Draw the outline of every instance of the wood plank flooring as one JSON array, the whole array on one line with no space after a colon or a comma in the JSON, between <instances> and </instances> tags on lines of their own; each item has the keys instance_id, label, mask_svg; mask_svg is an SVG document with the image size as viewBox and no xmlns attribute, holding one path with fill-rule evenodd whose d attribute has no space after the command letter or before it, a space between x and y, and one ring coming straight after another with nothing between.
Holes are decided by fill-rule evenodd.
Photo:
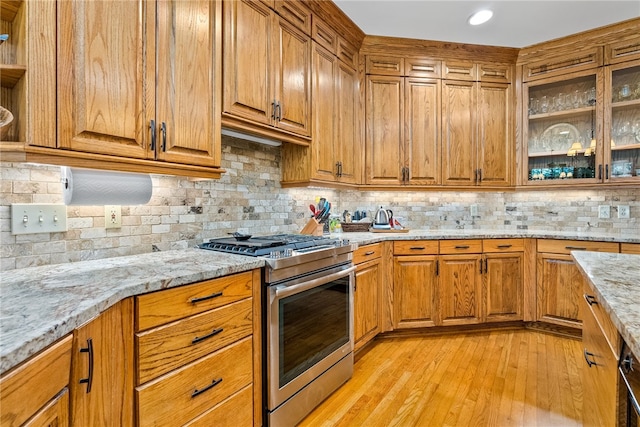
<instances>
[{"instance_id":1,"label":"wood plank flooring","mask_svg":"<svg viewBox=\"0 0 640 427\"><path fill-rule=\"evenodd\" d=\"M582 426L582 395L581 371L583 363L581 341L530 330L507 330L438 336L395 338L378 340L355 364L353 378L339 389L300 423L301 427L458 426Z\"/></svg>"}]
</instances>

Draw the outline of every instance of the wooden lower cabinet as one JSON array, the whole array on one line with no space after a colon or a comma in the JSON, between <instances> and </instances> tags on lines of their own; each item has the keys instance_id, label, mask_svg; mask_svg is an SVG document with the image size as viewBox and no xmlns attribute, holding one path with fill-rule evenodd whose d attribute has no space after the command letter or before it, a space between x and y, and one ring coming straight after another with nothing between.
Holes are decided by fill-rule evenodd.
<instances>
[{"instance_id":1,"label":"wooden lower cabinet","mask_svg":"<svg viewBox=\"0 0 640 427\"><path fill-rule=\"evenodd\" d=\"M623 243L619 246L621 246L620 251L622 253L636 254L640 254L640 244L628 243Z\"/></svg>"},{"instance_id":2,"label":"wooden lower cabinet","mask_svg":"<svg viewBox=\"0 0 640 427\"><path fill-rule=\"evenodd\" d=\"M569 252L577 250L584 250L606 252L619 252L619 243L544 239L546 240L538 240L536 298L537 320L554 324L575 328L582 328L582 310L581 297L584 284L584 280Z\"/></svg>"},{"instance_id":3,"label":"wooden lower cabinet","mask_svg":"<svg viewBox=\"0 0 640 427\"><path fill-rule=\"evenodd\" d=\"M484 306L483 315L485 322L515 321L523 319L524 252L508 252L506 253L484 253L483 298Z\"/></svg>"},{"instance_id":4,"label":"wooden lower cabinet","mask_svg":"<svg viewBox=\"0 0 640 427\"><path fill-rule=\"evenodd\" d=\"M261 425L261 398L260 303L261 281L259 269L142 295L136 297L136 324L135 343L138 360L137 364L135 393L137 408L137 422L139 426L200 425Z\"/></svg>"},{"instance_id":5,"label":"wooden lower cabinet","mask_svg":"<svg viewBox=\"0 0 640 427\"><path fill-rule=\"evenodd\" d=\"M383 276L380 243L361 247L354 253L354 262L357 266L355 275L354 294L354 350L358 350L374 338L381 330L381 301Z\"/></svg>"},{"instance_id":6,"label":"wooden lower cabinet","mask_svg":"<svg viewBox=\"0 0 640 427\"><path fill-rule=\"evenodd\" d=\"M15 426L50 426L64 427L69 425L69 394L68 389L72 352L72 336L68 335L35 356L4 374L0 379L0 426L4 427Z\"/></svg>"},{"instance_id":7,"label":"wooden lower cabinet","mask_svg":"<svg viewBox=\"0 0 640 427\"><path fill-rule=\"evenodd\" d=\"M70 382L71 412L71 425L80 427L117 425L122 427L134 425L133 403L134 370L133 325L133 298L128 298L114 305L86 324L76 329L73 335L73 353Z\"/></svg>"},{"instance_id":8,"label":"wooden lower cabinet","mask_svg":"<svg viewBox=\"0 0 640 427\"><path fill-rule=\"evenodd\" d=\"M439 281L437 292L439 323L444 326L456 325L475 324L482 322L481 290L482 276L482 254L467 254L465 255L440 255L439 260Z\"/></svg>"},{"instance_id":9,"label":"wooden lower cabinet","mask_svg":"<svg viewBox=\"0 0 640 427\"><path fill-rule=\"evenodd\" d=\"M584 393L583 402L583 424L587 427L613 426L617 425L618 409L618 387L619 375L617 370L619 354L621 347L621 338L605 313L601 311L596 299L588 284L585 283L583 290L585 296L589 295L589 299L583 297L581 303L584 312L582 336L584 349L584 363L582 367L583 389Z\"/></svg>"},{"instance_id":10,"label":"wooden lower cabinet","mask_svg":"<svg viewBox=\"0 0 640 427\"><path fill-rule=\"evenodd\" d=\"M438 280L437 275L438 256L434 255L420 255L416 256L394 256L394 270L393 329L429 327L436 325L436 299L435 292Z\"/></svg>"}]
</instances>

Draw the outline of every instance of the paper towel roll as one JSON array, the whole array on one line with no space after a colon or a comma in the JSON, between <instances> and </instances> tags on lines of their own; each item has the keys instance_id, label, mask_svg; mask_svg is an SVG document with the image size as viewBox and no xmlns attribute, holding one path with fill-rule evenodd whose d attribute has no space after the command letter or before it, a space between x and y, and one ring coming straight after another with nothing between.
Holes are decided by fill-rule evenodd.
<instances>
[{"instance_id":1,"label":"paper towel roll","mask_svg":"<svg viewBox=\"0 0 640 427\"><path fill-rule=\"evenodd\" d=\"M65 205L82 205L86 206L99 205L136 205L149 203L152 193L152 181L150 175L144 174L117 172L62 167L61 174L63 189L64 201Z\"/></svg>"}]
</instances>

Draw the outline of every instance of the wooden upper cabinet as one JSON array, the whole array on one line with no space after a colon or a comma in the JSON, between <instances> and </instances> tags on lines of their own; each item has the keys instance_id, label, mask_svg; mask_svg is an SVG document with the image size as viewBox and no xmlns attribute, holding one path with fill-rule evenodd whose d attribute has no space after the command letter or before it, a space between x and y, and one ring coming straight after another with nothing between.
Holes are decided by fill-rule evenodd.
<instances>
[{"instance_id":1,"label":"wooden upper cabinet","mask_svg":"<svg viewBox=\"0 0 640 427\"><path fill-rule=\"evenodd\" d=\"M372 55L367 55L365 67L366 74L384 75L393 76L404 76L405 74L404 69L405 59L401 57Z\"/></svg>"},{"instance_id":2,"label":"wooden upper cabinet","mask_svg":"<svg viewBox=\"0 0 640 427\"><path fill-rule=\"evenodd\" d=\"M478 184L482 186L509 186L513 182L512 178L515 161L515 145L513 137L513 113L512 88L511 84L479 82L478 87L478 146L477 150L478 160Z\"/></svg>"},{"instance_id":3,"label":"wooden upper cabinet","mask_svg":"<svg viewBox=\"0 0 640 427\"><path fill-rule=\"evenodd\" d=\"M609 65L640 59L640 35L633 38L616 42L605 46L605 64Z\"/></svg>"},{"instance_id":4,"label":"wooden upper cabinet","mask_svg":"<svg viewBox=\"0 0 640 427\"><path fill-rule=\"evenodd\" d=\"M452 80L475 81L477 80L478 72L478 65L472 62L466 61L442 61L442 78Z\"/></svg>"},{"instance_id":5,"label":"wooden upper cabinet","mask_svg":"<svg viewBox=\"0 0 640 427\"><path fill-rule=\"evenodd\" d=\"M220 136L221 64L222 5L221 1L193 0L187 2L160 0L157 3L158 25L157 59L158 69L156 126L158 159L179 163L195 164L205 166L219 166L221 161Z\"/></svg>"},{"instance_id":6,"label":"wooden upper cabinet","mask_svg":"<svg viewBox=\"0 0 640 427\"><path fill-rule=\"evenodd\" d=\"M360 128L362 124L360 117L360 85L359 74L346 63L339 61L336 65L337 69L336 92L337 101L336 106L336 146L337 159L340 163L338 173L338 181L353 184L359 184L362 180L361 176L363 152Z\"/></svg>"},{"instance_id":7,"label":"wooden upper cabinet","mask_svg":"<svg viewBox=\"0 0 640 427\"><path fill-rule=\"evenodd\" d=\"M155 8L152 3L144 1L76 1L58 1L58 73L57 77L58 93L58 142L60 147L71 150L141 159L154 157L150 147L149 121L153 118L155 101L155 79L148 80L149 75L153 76L156 63L145 56L145 52L153 55L155 51Z\"/></svg>"},{"instance_id":8,"label":"wooden upper cabinet","mask_svg":"<svg viewBox=\"0 0 640 427\"><path fill-rule=\"evenodd\" d=\"M365 179L367 184L396 185L402 182L402 172L404 155L403 120L404 94L402 77L370 75L366 77L367 102L366 107L366 151Z\"/></svg>"},{"instance_id":9,"label":"wooden upper cabinet","mask_svg":"<svg viewBox=\"0 0 640 427\"><path fill-rule=\"evenodd\" d=\"M246 1L224 2L224 78L223 111L230 122L222 121L236 127L248 126L257 131L278 128L290 133L306 137L310 137L311 49L311 40L308 35L261 3ZM258 124L256 129L250 127L254 124Z\"/></svg>"},{"instance_id":10,"label":"wooden upper cabinet","mask_svg":"<svg viewBox=\"0 0 640 427\"><path fill-rule=\"evenodd\" d=\"M119 302L88 323L75 330L73 337L73 353L70 382L71 402L71 425L76 426L89 426L106 425L131 426L135 423L133 411L134 394L133 301L132 297Z\"/></svg>"},{"instance_id":11,"label":"wooden upper cabinet","mask_svg":"<svg viewBox=\"0 0 640 427\"><path fill-rule=\"evenodd\" d=\"M441 85L440 80L409 77L405 79L404 85L405 89L405 99L404 136L405 140L404 151L405 183L421 185L430 185L439 183L441 169L440 154L441 106Z\"/></svg>"},{"instance_id":12,"label":"wooden upper cabinet","mask_svg":"<svg viewBox=\"0 0 640 427\"><path fill-rule=\"evenodd\" d=\"M410 58L405 58L405 72L407 76L418 77L439 78L441 75L441 61L427 58Z\"/></svg>"},{"instance_id":13,"label":"wooden upper cabinet","mask_svg":"<svg viewBox=\"0 0 640 427\"><path fill-rule=\"evenodd\" d=\"M312 15L310 10L305 6L303 2L296 0L276 0L274 6L275 11L289 22L302 31L307 35L312 35Z\"/></svg>"},{"instance_id":14,"label":"wooden upper cabinet","mask_svg":"<svg viewBox=\"0 0 640 427\"><path fill-rule=\"evenodd\" d=\"M581 71L592 69L603 65L603 50L602 46L595 46L589 49L579 49L574 51L566 52L564 54L550 57L528 63L523 66L523 81L529 81Z\"/></svg>"},{"instance_id":15,"label":"wooden upper cabinet","mask_svg":"<svg viewBox=\"0 0 640 427\"><path fill-rule=\"evenodd\" d=\"M449 185L470 186L475 184L477 177L477 156L476 147L477 139L476 125L477 117L476 104L477 94L475 82L444 80L442 86L442 184Z\"/></svg>"}]
</instances>

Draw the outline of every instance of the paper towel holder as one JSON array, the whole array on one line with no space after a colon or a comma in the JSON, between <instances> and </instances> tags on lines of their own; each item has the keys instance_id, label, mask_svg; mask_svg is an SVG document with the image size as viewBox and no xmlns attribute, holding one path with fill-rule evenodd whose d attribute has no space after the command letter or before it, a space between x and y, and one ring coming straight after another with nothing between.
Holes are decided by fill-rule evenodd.
<instances>
[{"instance_id":1,"label":"paper towel holder","mask_svg":"<svg viewBox=\"0 0 640 427\"><path fill-rule=\"evenodd\" d=\"M142 205L148 203L152 197L153 184L149 174L76 168L63 166L61 170L62 191L65 205L101 206L106 205Z\"/></svg>"}]
</instances>

